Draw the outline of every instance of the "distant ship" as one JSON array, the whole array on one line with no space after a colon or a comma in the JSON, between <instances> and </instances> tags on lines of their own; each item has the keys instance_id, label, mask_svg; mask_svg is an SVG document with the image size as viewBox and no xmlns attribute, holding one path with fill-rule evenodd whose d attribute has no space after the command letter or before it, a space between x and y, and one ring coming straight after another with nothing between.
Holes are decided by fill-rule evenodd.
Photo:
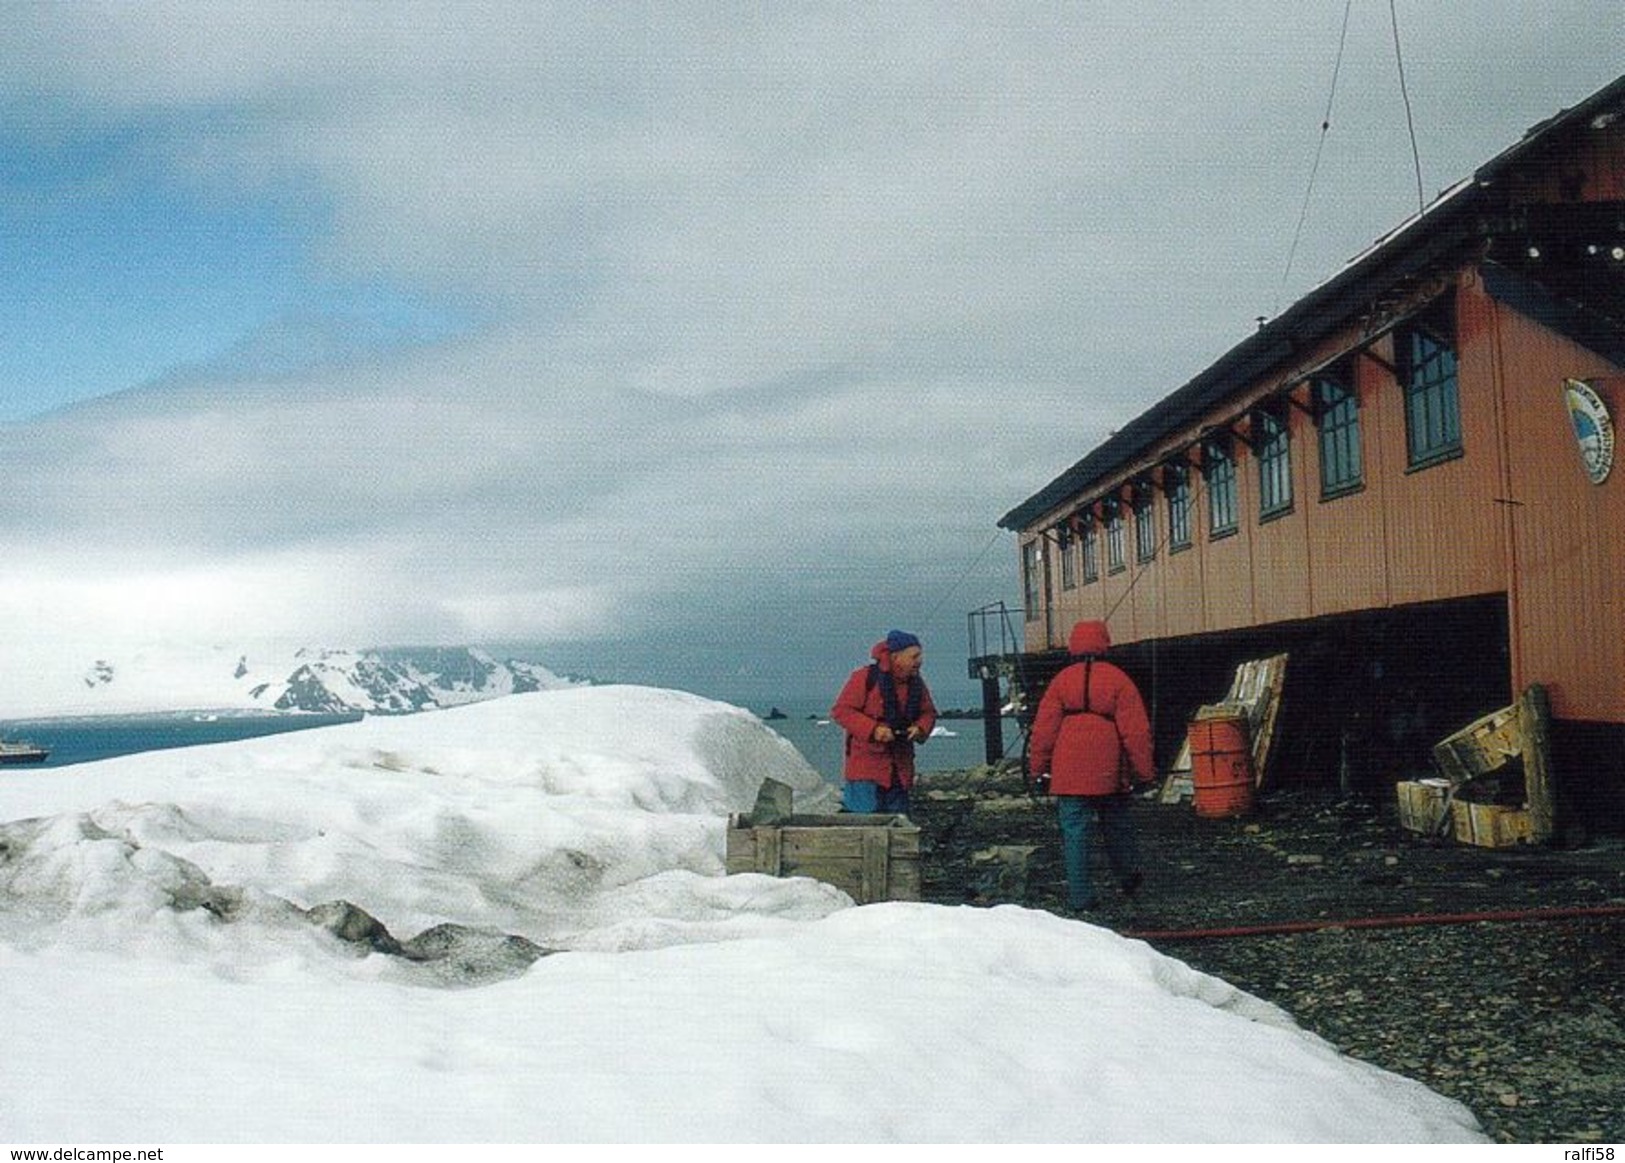
<instances>
[{"instance_id":1,"label":"distant ship","mask_svg":"<svg viewBox=\"0 0 1625 1163\"><path fill-rule=\"evenodd\" d=\"M6 740L0 739L0 764L23 764L44 762L49 756L48 750L28 742Z\"/></svg>"}]
</instances>

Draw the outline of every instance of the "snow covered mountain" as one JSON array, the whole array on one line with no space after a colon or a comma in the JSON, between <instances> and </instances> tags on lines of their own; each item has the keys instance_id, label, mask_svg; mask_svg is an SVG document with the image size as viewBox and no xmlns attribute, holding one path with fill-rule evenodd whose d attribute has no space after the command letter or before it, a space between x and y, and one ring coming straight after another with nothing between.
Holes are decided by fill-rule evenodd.
<instances>
[{"instance_id":1,"label":"snow covered mountain","mask_svg":"<svg viewBox=\"0 0 1625 1163\"><path fill-rule=\"evenodd\" d=\"M0 670L0 719L194 710L255 710L293 712L399 714L459 705L513 694L583 685L585 680L561 676L539 664L517 659L498 659L476 647L378 648L364 650L260 647L237 650L164 644L110 651L99 657L73 650L53 651Z\"/></svg>"},{"instance_id":2,"label":"snow covered mountain","mask_svg":"<svg viewBox=\"0 0 1625 1163\"><path fill-rule=\"evenodd\" d=\"M250 686L249 695L277 710L335 713L362 711L370 713L407 713L475 702L506 695L561 688L575 684L536 664L512 659L500 662L481 650L465 647L412 649L396 648L361 651L300 651L298 667L280 681L274 680ZM238 665L247 672L246 656Z\"/></svg>"}]
</instances>

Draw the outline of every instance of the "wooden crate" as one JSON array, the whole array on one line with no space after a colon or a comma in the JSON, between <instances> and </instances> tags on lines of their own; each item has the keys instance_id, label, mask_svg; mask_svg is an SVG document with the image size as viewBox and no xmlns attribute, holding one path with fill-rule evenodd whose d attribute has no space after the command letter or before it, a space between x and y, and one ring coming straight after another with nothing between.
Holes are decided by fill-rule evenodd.
<instances>
[{"instance_id":1,"label":"wooden crate","mask_svg":"<svg viewBox=\"0 0 1625 1163\"><path fill-rule=\"evenodd\" d=\"M890 900L920 900L920 830L905 815L844 813L824 816L793 816L774 824L754 824L749 816L732 816L726 835L726 869L729 874L753 872L776 876L808 876L842 889L859 904Z\"/></svg>"},{"instance_id":2,"label":"wooden crate","mask_svg":"<svg viewBox=\"0 0 1625 1163\"><path fill-rule=\"evenodd\" d=\"M1501 848L1535 842L1534 823L1530 810L1497 805L1456 800L1451 803L1452 820L1455 838L1461 842L1488 848Z\"/></svg>"},{"instance_id":3,"label":"wooden crate","mask_svg":"<svg viewBox=\"0 0 1625 1163\"><path fill-rule=\"evenodd\" d=\"M1444 830L1449 783L1438 778L1416 781L1402 781L1397 784L1397 801L1399 821L1403 828L1426 835L1436 835Z\"/></svg>"},{"instance_id":4,"label":"wooden crate","mask_svg":"<svg viewBox=\"0 0 1625 1163\"><path fill-rule=\"evenodd\" d=\"M1435 761L1452 783L1463 783L1504 766L1509 760L1522 758L1524 746L1521 707L1515 704L1480 718L1437 744L1434 749Z\"/></svg>"}]
</instances>

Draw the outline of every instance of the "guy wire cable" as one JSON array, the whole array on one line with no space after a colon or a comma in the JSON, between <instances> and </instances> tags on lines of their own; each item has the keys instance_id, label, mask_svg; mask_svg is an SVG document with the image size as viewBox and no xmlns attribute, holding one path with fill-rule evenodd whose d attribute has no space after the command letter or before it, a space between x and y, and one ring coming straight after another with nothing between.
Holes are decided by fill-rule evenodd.
<instances>
[{"instance_id":1,"label":"guy wire cable","mask_svg":"<svg viewBox=\"0 0 1625 1163\"><path fill-rule=\"evenodd\" d=\"M1321 131L1299 217L1290 248L1288 258L1275 301L1271 309L1272 316L1278 313L1301 239L1322 155L1329 131L1334 100L1343 57L1353 0L1346 0L1340 36Z\"/></svg>"},{"instance_id":2,"label":"guy wire cable","mask_svg":"<svg viewBox=\"0 0 1625 1163\"><path fill-rule=\"evenodd\" d=\"M1405 110L1415 172L1419 214L1424 213L1426 208L1419 153L1400 44L1400 38L1395 0L1389 0L1392 33L1401 94Z\"/></svg>"},{"instance_id":3,"label":"guy wire cable","mask_svg":"<svg viewBox=\"0 0 1625 1163\"><path fill-rule=\"evenodd\" d=\"M959 586L981 562L995 543L1002 535L1003 531L996 529L981 549L961 573L949 586L936 603L932 606L927 614L918 624L921 635L925 636L930 630L937 615Z\"/></svg>"}]
</instances>

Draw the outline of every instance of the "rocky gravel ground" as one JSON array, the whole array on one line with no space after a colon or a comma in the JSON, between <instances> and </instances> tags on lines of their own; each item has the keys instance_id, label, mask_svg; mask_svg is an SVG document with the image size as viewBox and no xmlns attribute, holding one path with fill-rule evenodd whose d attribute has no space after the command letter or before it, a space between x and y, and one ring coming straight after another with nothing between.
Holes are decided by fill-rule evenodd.
<instances>
[{"instance_id":1,"label":"rocky gravel ground","mask_svg":"<svg viewBox=\"0 0 1625 1163\"><path fill-rule=\"evenodd\" d=\"M1526 847L1490 850L1401 830L1392 804L1338 799L1328 791L1264 794L1247 818L1215 820L1198 817L1190 805L1137 801L1134 808L1146 869L1146 886L1130 901L1117 892L1095 846L1101 907L1085 919L1129 935L1285 1008L1303 1026L1354 1056L1413 1078L1470 1106L1494 1140L1518 1143L1625 1143L1625 840L1602 838L1578 848ZM940 904L1016 903L1060 912L1066 901L1052 801L1032 799L1013 770L980 769L927 775L915 796L914 821L921 826L923 896Z\"/></svg>"}]
</instances>

